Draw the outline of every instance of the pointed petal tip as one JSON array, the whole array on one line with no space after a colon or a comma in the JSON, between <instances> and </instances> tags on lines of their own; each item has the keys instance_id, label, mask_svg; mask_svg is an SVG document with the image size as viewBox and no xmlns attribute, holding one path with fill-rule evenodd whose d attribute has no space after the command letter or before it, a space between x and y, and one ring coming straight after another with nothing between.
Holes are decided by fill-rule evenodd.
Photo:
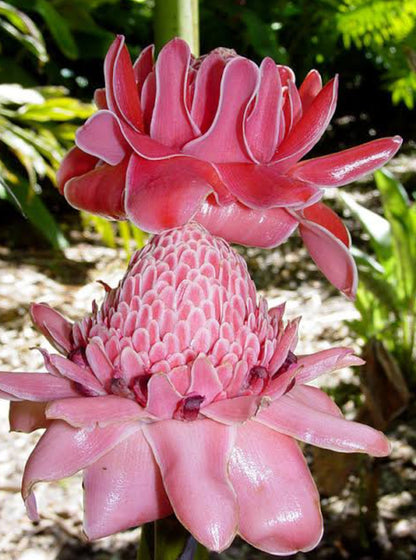
<instances>
[{"instance_id":1,"label":"pointed petal tip","mask_svg":"<svg viewBox=\"0 0 416 560\"><path fill-rule=\"evenodd\" d=\"M27 513L29 518L32 522L38 522L40 521L40 517L38 512L37 509L36 499L34 494L31 490L27 495L28 496L23 496Z\"/></svg>"}]
</instances>

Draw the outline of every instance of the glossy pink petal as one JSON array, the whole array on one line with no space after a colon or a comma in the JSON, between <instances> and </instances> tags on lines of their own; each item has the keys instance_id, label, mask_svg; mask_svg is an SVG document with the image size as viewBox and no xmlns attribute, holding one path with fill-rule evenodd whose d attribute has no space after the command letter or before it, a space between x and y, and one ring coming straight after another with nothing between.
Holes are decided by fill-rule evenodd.
<instances>
[{"instance_id":1,"label":"glossy pink petal","mask_svg":"<svg viewBox=\"0 0 416 560\"><path fill-rule=\"evenodd\" d=\"M143 130L143 121L139 95L136 83L133 69L130 57L123 38L123 41L115 57L113 71L113 90L115 99L120 113L131 126L138 130Z\"/></svg>"},{"instance_id":2,"label":"glossy pink petal","mask_svg":"<svg viewBox=\"0 0 416 560\"><path fill-rule=\"evenodd\" d=\"M244 112L255 91L258 75L258 69L256 65L247 59L238 56L230 61L225 68L221 83L221 92L216 115L211 126L205 134L183 146L183 152L208 161L217 162L249 162L250 160L244 145L243 134L243 120Z\"/></svg>"},{"instance_id":3,"label":"glossy pink petal","mask_svg":"<svg viewBox=\"0 0 416 560\"><path fill-rule=\"evenodd\" d=\"M299 230L302 238L313 260L330 282L341 291L350 299L354 299L356 292L358 280L356 265L348 249L343 242L342 242L329 231L320 225L308 220L305 220L300 223Z\"/></svg>"},{"instance_id":4,"label":"glossy pink petal","mask_svg":"<svg viewBox=\"0 0 416 560\"><path fill-rule=\"evenodd\" d=\"M321 90L322 88L322 80L319 72L315 70L311 70L307 75L302 83L299 88L299 93L302 105L303 112L305 112L309 107Z\"/></svg>"},{"instance_id":5,"label":"glossy pink petal","mask_svg":"<svg viewBox=\"0 0 416 560\"><path fill-rule=\"evenodd\" d=\"M67 200L70 204L76 208L91 212L106 217L116 219L122 219L125 217L124 206L124 193L128 158L116 166L111 166L107 164L103 164L83 175L73 178L66 183L64 192Z\"/></svg>"},{"instance_id":6,"label":"glossy pink petal","mask_svg":"<svg viewBox=\"0 0 416 560\"><path fill-rule=\"evenodd\" d=\"M221 392L223 388L217 375L216 370L209 359L203 356L197 357L192 366L191 373L191 381L189 389L189 393L195 393L201 396L205 397L204 404L208 404Z\"/></svg>"},{"instance_id":7,"label":"glossy pink petal","mask_svg":"<svg viewBox=\"0 0 416 560\"><path fill-rule=\"evenodd\" d=\"M352 148L333 154L304 161L297 164L290 173L294 176L304 181L309 181L323 187L336 187L348 184L381 167L394 156L402 144L402 139L398 136L393 137L378 139L356 147Z\"/></svg>"},{"instance_id":8,"label":"glossy pink petal","mask_svg":"<svg viewBox=\"0 0 416 560\"><path fill-rule=\"evenodd\" d=\"M152 160L159 160L164 159L170 156L177 155L177 151L168 146L164 145L144 134L137 132L122 121L119 121L121 130L124 137L136 154L144 158Z\"/></svg>"},{"instance_id":9,"label":"glossy pink petal","mask_svg":"<svg viewBox=\"0 0 416 560\"><path fill-rule=\"evenodd\" d=\"M113 395L87 398L84 397L63 399L50 402L46 409L46 416L48 419L63 420L72 426L77 427L82 427L93 426L97 424L101 427L117 423L122 423L135 420L138 421L148 416L140 406L134 401L126 398Z\"/></svg>"},{"instance_id":10,"label":"glossy pink petal","mask_svg":"<svg viewBox=\"0 0 416 560\"><path fill-rule=\"evenodd\" d=\"M177 391L168 377L164 374L153 374L148 384L147 388L148 392L148 396L146 408L147 413L161 419L172 418L179 404L182 399L182 395Z\"/></svg>"},{"instance_id":11,"label":"glossy pink petal","mask_svg":"<svg viewBox=\"0 0 416 560\"><path fill-rule=\"evenodd\" d=\"M288 323L284 330L284 331L279 340L279 342L273 355L268 366L271 373L274 374L278 371L283 364L287 358L289 352L292 348L293 344L297 339L297 335L300 321L300 317L288 322Z\"/></svg>"},{"instance_id":12,"label":"glossy pink petal","mask_svg":"<svg viewBox=\"0 0 416 560\"><path fill-rule=\"evenodd\" d=\"M302 117L302 105L300 97L294 81L290 79L287 83L287 88L286 99L283 108L283 112L285 124L285 132L287 136L293 128Z\"/></svg>"},{"instance_id":13,"label":"glossy pink petal","mask_svg":"<svg viewBox=\"0 0 416 560\"><path fill-rule=\"evenodd\" d=\"M79 395L69 380L53 376L47 373L18 373L0 372L0 390L20 399L41 402L45 402L59 398L65 398Z\"/></svg>"},{"instance_id":14,"label":"glossy pink petal","mask_svg":"<svg viewBox=\"0 0 416 560\"><path fill-rule=\"evenodd\" d=\"M353 349L342 347L335 347L308 355L298 356L298 365L302 367L297 375L297 383L306 383L318 377L324 373L329 373L335 370L357 365L361 365L365 362L354 354Z\"/></svg>"},{"instance_id":15,"label":"glossy pink petal","mask_svg":"<svg viewBox=\"0 0 416 560\"><path fill-rule=\"evenodd\" d=\"M334 211L324 204L319 202L303 209L302 214L307 220L321 226L330 232L348 248L351 246L351 241L349 232L342 221Z\"/></svg>"},{"instance_id":16,"label":"glossy pink petal","mask_svg":"<svg viewBox=\"0 0 416 560\"><path fill-rule=\"evenodd\" d=\"M139 56L135 62L133 66L134 75L138 90L139 97L141 94L142 90L145 80L150 73L153 69L154 57L154 45L149 45L141 51Z\"/></svg>"},{"instance_id":17,"label":"glossy pink petal","mask_svg":"<svg viewBox=\"0 0 416 560\"><path fill-rule=\"evenodd\" d=\"M249 208L237 202L223 206L219 206L212 197L208 197L203 203L194 218L198 222L204 226L213 234L225 238L230 242L243 245L270 248L281 244L292 234L298 225L299 221L285 210L280 208L257 210Z\"/></svg>"},{"instance_id":18,"label":"glossy pink petal","mask_svg":"<svg viewBox=\"0 0 416 560\"><path fill-rule=\"evenodd\" d=\"M328 82L316 97L297 124L281 143L277 151L274 159L279 165L279 169L286 169L292 165L297 161L315 145L322 135L327 127L335 111L337 96L338 80L337 77Z\"/></svg>"},{"instance_id":19,"label":"glossy pink petal","mask_svg":"<svg viewBox=\"0 0 416 560\"><path fill-rule=\"evenodd\" d=\"M81 176L95 168L98 161L96 157L86 153L79 149L78 147L74 146L66 155L62 161L56 175L58 187L62 195L66 182L72 178Z\"/></svg>"},{"instance_id":20,"label":"glossy pink petal","mask_svg":"<svg viewBox=\"0 0 416 560\"><path fill-rule=\"evenodd\" d=\"M46 404L41 402L20 401L10 402L9 417L10 430L12 431L28 433L41 428L47 428L50 423L45 416L45 410Z\"/></svg>"},{"instance_id":21,"label":"glossy pink petal","mask_svg":"<svg viewBox=\"0 0 416 560\"><path fill-rule=\"evenodd\" d=\"M263 424L272 429L313 445L341 452L362 452L379 457L388 455L390 451L390 446L386 437L380 432L363 424L346 420L340 417L322 412L288 396L284 395L256 416L255 421Z\"/></svg>"},{"instance_id":22,"label":"glossy pink petal","mask_svg":"<svg viewBox=\"0 0 416 560\"><path fill-rule=\"evenodd\" d=\"M133 70L129 54L125 45L123 36L118 35L110 47L105 60L104 66L104 70L106 86L106 96L109 109L118 115L123 117L133 127L138 130L142 130L143 126L142 114L139 97Z\"/></svg>"},{"instance_id":23,"label":"glossy pink petal","mask_svg":"<svg viewBox=\"0 0 416 560\"><path fill-rule=\"evenodd\" d=\"M99 110L104 110L108 109L108 107L106 97L105 88L100 88L95 90L94 95L94 102Z\"/></svg>"},{"instance_id":24,"label":"glossy pink petal","mask_svg":"<svg viewBox=\"0 0 416 560\"><path fill-rule=\"evenodd\" d=\"M72 324L59 313L53 309L46 303L35 304L30 305L30 312L32 320L35 325L56 349L64 354L68 353L73 349L72 328Z\"/></svg>"},{"instance_id":25,"label":"glossy pink petal","mask_svg":"<svg viewBox=\"0 0 416 560\"><path fill-rule=\"evenodd\" d=\"M118 121L114 114L106 110L101 110L91 116L81 128L79 128L76 134L76 143L79 148L111 165L117 165L123 160L126 154L127 144L121 131Z\"/></svg>"},{"instance_id":26,"label":"glossy pink petal","mask_svg":"<svg viewBox=\"0 0 416 560\"><path fill-rule=\"evenodd\" d=\"M229 464L230 479L237 495L239 511L239 534L247 541L255 547L274 555L290 555L300 550L307 551L316 546L322 535L323 530L319 502L319 496L303 456L296 443L291 439L252 421L238 427L238 433Z\"/></svg>"},{"instance_id":27,"label":"glossy pink petal","mask_svg":"<svg viewBox=\"0 0 416 560\"><path fill-rule=\"evenodd\" d=\"M228 547L234 538L237 528L237 507L235 495L228 479L227 465L234 440L234 432L233 428L204 419L190 422L183 422L172 420L150 424L144 428L144 434L151 446L160 469L167 494L177 517L199 542L210 550L221 551Z\"/></svg>"},{"instance_id":28,"label":"glossy pink petal","mask_svg":"<svg viewBox=\"0 0 416 560\"><path fill-rule=\"evenodd\" d=\"M279 74L275 62L270 58L265 58L262 62L260 68L260 82L258 91L256 96L254 108L248 117L245 124L245 131L246 147L253 160L258 163L266 163L271 160L276 150L279 133L280 113L282 105L282 88Z\"/></svg>"},{"instance_id":29,"label":"glossy pink petal","mask_svg":"<svg viewBox=\"0 0 416 560\"><path fill-rule=\"evenodd\" d=\"M277 207L302 207L317 201L322 197L322 191L312 184L294 180L278 171L275 166L258 165L245 163L226 163L216 165L222 180L233 195L242 203L253 209L259 209Z\"/></svg>"},{"instance_id":30,"label":"glossy pink petal","mask_svg":"<svg viewBox=\"0 0 416 560\"><path fill-rule=\"evenodd\" d=\"M314 409L327 414L333 414L331 415L342 417L342 413L339 408L331 398L322 390L316 387L296 384L288 393L287 396L291 398L313 408Z\"/></svg>"},{"instance_id":31,"label":"glossy pink petal","mask_svg":"<svg viewBox=\"0 0 416 560\"><path fill-rule=\"evenodd\" d=\"M195 90L192 103L191 114L192 118L202 133L206 132L213 122L219 101L221 80L225 65L223 58L215 52L208 55L203 61L197 73L195 84Z\"/></svg>"},{"instance_id":32,"label":"glossy pink petal","mask_svg":"<svg viewBox=\"0 0 416 560\"><path fill-rule=\"evenodd\" d=\"M72 475L91 464L113 448L127 437L140 429L139 424L135 423L125 424L116 424L103 428L97 427L93 429L76 429L61 421L54 421L41 438L27 461L22 482L22 495L25 501L29 501L28 508L32 520L38 520L36 506L32 493L33 486L38 482L59 480Z\"/></svg>"},{"instance_id":33,"label":"glossy pink petal","mask_svg":"<svg viewBox=\"0 0 416 560\"><path fill-rule=\"evenodd\" d=\"M91 391L91 395L101 395L105 394L105 390L103 386L93 374L89 368L82 367L68 359L58 355L50 355L50 364L58 371L60 375L82 385L84 389Z\"/></svg>"},{"instance_id":34,"label":"glossy pink petal","mask_svg":"<svg viewBox=\"0 0 416 560\"><path fill-rule=\"evenodd\" d=\"M105 351L104 346L99 337L92 338L86 347L85 352L88 363L96 378L101 381L102 386L107 388L113 377L114 373L114 368Z\"/></svg>"},{"instance_id":35,"label":"glossy pink petal","mask_svg":"<svg viewBox=\"0 0 416 560\"><path fill-rule=\"evenodd\" d=\"M146 231L151 232L158 232L185 224L194 216L202 202L213 189L213 185L218 181L215 171L209 163L183 156L176 157L157 162L143 159L133 154L127 174L126 212L131 221Z\"/></svg>"},{"instance_id":36,"label":"glossy pink petal","mask_svg":"<svg viewBox=\"0 0 416 560\"><path fill-rule=\"evenodd\" d=\"M201 414L211 419L224 424L231 425L244 422L246 421L256 414L261 404L261 397L256 395L254 396L247 396L237 397L229 399L216 401L201 409Z\"/></svg>"},{"instance_id":37,"label":"glossy pink petal","mask_svg":"<svg viewBox=\"0 0 416 560\"><path fill-rule=\"evenodd\" d=\"M150 131L152 116L155 103L156 95L156 74L154 70L148 74L143 85L141 93L141 103L143 112L144 128L147 133Z\"/></svg>"},{"instance_id":38,"label":"glossy pink petal","mask_svg":"<svg viewBox=\"0 0 416 560\"><path fill-rule=\"evenodd\" d=\"M88 538L92 540L98 539L120 531L162 518L171 513L171 507L165 492L159 470L148 444L140 430L124 440L85 470L84 477L84 529Z\"/></svg>"},{"instance_id":39,"label":"glossy pink petal","mask_svg":"<svg viewBox=\"0 0 416 560\"><path fill-rule=\"evenodd\" d=\"M186 42L178 38L169 42L160 52L155 66L156 78L156 96L150 128L151 137L161 143L170 147L179 148L197 135L197 129L192 122L185 103L185 90L190 60L190 51Z\"/></svg>"}]
</instances>

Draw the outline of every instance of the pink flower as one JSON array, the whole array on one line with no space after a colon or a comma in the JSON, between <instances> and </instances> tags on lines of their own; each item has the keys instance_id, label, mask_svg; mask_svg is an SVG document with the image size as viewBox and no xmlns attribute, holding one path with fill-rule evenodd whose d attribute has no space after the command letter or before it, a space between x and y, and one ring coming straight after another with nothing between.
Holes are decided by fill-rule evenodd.
<instances>
[{"instance_id":1,"label":"pink flower","mask_svg":"<svg viewBox=\"0 0 416 560\"><path fill-rule=\"evenodd\" d=\"M151 46L144 49L133 67L123 39L120 35L111 45L105 61L105 90L97 90L95 98L99 109L77 132L76 146L67 155L60 169L58 178L61 189L72 206L115 219L129 219L145 231L158 233L194 220L231 242L260 247L273 247L285 241L297 227L313 259L329 280L349 297L354 297L357 283L356 268L349 252L350 242L348 231L334 212L320 202L324 188L344 185L382 166L396 153L401 143L400 137L380 139L336 154L298 162L321 138L335 110L338 80L334 78L323 87L319 73L312 69L298 90L292 70L265 57L260 66L228 49L218 49L199 59L192 58L188 45L180 39L171 40L161 51L155 64Z\"/></svg>"},{"instance_id":2,"label":"pink flower","mask_svg":"<svg viewBox=\"0 0 416 560\"><path fill-rule=\"evenodd\" d=\"M1 398L11 399L11 429L27 431L41 427L48 427L27 462L21 490L31 519L38 519L33 487L37 482L57 480L84 470L85 512L84 530L91 540L174 513L198 541L210 549L219 551L228 547L237 534L255 546L270 553L284 555L314 547L322 536L322 521L317 490L295 439L342 452L365 452L379 457L389 454L389 443L379 431L344 419L339 409L323 391L305 384L322 373L362 362L347 348L335 348L304 356L295 356L298 320L283 323L283 305L269 311L263 298L257 302L255 288L242 258L223 240L213 237L199 225L193 224L155 236L149 245L133 256L127 272L117 289L108 289L102 306L93 305L93 314L72 325L44 303L32 305L33 321L62 355L45 353L46 373L0 373Z\"/></svg>"}]
</instances>

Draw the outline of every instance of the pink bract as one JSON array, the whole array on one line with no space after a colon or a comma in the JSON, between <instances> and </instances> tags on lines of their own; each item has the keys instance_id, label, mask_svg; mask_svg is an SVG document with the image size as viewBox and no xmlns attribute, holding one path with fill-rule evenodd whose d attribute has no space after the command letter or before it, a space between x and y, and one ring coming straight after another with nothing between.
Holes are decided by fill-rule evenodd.
<instances>
[{"instance_id":1,"label":"pink bract","mask_svg":"<svg viewBox=\"0 0 416 560\"><path fill-rule=\"evenodd\" d=\"M258 548L272 554L285 555L314 547L323 535L318 493L296 439L334 450L383 456L389 454L389 443L379 431L344 419L339 409L324 392L306 383L325 372L362 362L348 348L335 348L304 356L295 356L298 321L283 322L284 305L268 310L265 300L258 299L244 261L223 239L216 238L196 223L155 236L143 250L135 254L119 287L107 291L103 304L80 322L72 324L45 304L34 304L31 310L34 323L58 350L60 354L45 354L46 373L0 373L0 397L12 400L10 418L12 430L29 431L41 427L47 428L28 460L23 477L22 493L31 519L38 517L33 490L35 483L60 479L84 470L85 532L92 540L175 513L196 539L209 549L219 551L228 547L237 534Z\"/></svg>"},{"instance_id":2,"label":"pink bract","mask_svg":"<svg viewBox=\"0 0 416 560\"><path fill-rule=\"evenodd\" d=\"M218 49L198 59L193 58L184 40L174 39L163 48L154 63L152 46L145 48L133 66L122 36L118 36L109 49L104 65L105 89L97 90L95 97L99 110L78 130L75 147L66 156L57 177L61 190L74 207L115 219L129 219L145 231L158 233L194 220L228 241L250 246L273 247L285 241L297 227L314 261L331 282L351 299L355 295L357 280L356 268L349 251L350 243L348 231L334 212L320 202L324 188L344 185L380 167L392 157L401 145L401 137L384 138L328 156L299 161L320 139L335 111L338 82L336 77L323 86L318 72L312 69L298 89L293 71L265 57L260 66L228 49Z\"/></svg>"}]
</instances>

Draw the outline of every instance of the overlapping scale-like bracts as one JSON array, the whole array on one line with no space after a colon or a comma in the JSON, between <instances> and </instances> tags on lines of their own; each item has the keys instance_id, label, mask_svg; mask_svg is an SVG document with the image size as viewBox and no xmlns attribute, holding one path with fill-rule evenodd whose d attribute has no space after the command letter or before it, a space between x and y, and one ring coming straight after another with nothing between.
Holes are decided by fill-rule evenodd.
<instances>
[{"instance_id":1,"label":"overlapping scale-like bracts","mask_svg":"<svg viewBox=\"0 0 416 560\"><path fill-rule=\"evenodd\" d=\"M318 492L295 439L343 452L366 452L380 457L389 453L389 444L380 432L343 418L339 409L323 391L306 384L323 373L362 362L347 348L334 348L304 356L296 356L298 320L283 322L284 305L268 310L265 300L258 298L244 260L223 240L212 235L198 224L192 223L154 237L144 249L133 256L125 276L115 290L104 284L106 294L101 307L94 303L91 314L73 325L46 304L33 304L31 312L34 323L59 352L44 353L46 373L0 372L0 398L11 400L10 429L29 432L39 428L47 428L26 464L21 491L31 519L39 519L33 489L37 482L63 479L79 471L84 471L85 532L92 540L175 513L197 540L210 549L219 551L228 547L237 534L260 549L277 555L313 548L323 534Z\"/></svg>"},{"instance_id":2,"label":"overlapping scale-like bracts","mask_svg":"<svg viewBox=\"0 0 416 560\"><path fill-rule=\"evenodd\" d=\"M187 44L179 39L172 40L163 48L154 63L152 46L145 48L132 66L123 38L119 35L110 48L104 64L105 89L98 90L95 97L99 110L77 132L76 145L65 158L58 175L61 190L75 207L116 219L129 219L147 232L158 233L194 220L231 242L262 247L273 247L283 242L300 226L300 233L312 257L332 283L350 297L354 296L356 288L356 269L350 254L348 233L338 216L320 202L324 188L342 186L380 167L394 155L402 143L399 137L381 139L328 156L300 161L320 139L335 111L338 85L337 76L323 86L319 73L312 69L298 89L292 69L265 58L259 66L231 50L220 48L198 59L193 58Z\"/></svg>"}]
</instances>

